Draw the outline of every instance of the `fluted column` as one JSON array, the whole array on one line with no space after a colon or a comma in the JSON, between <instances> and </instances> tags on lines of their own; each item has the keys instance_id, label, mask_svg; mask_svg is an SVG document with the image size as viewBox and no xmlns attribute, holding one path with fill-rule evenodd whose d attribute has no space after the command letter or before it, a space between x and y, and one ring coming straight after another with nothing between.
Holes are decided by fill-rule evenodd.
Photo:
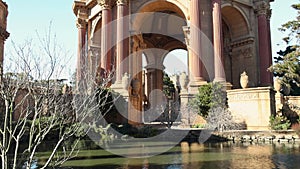
<instances>
[{"instance_id":1,"label":"fluted column","mask_svg":"<svg viewBox=\"0 0 300 169\"><path fill-rule=\"evenodd\" d=\"M200 7L200 0L191 0L190 5L191 12L190 13L190 47L189 49L191 50L189 58L190 74L191 79L194 84L200 81L204 81L202 69L203 65L203 64L201 60L201 25L200 18L201 14Z\"/></svg>"},{"instance_id":2,"label":"fluted column","mask_svg":"<svg viewBox=\"0 0 300 169\"><path fill-rule=\"evenodd\" d=\"M118 0L116 1L117 5L117 34L116 57L116 67L117 65L116 72L116 82L120 82L122 78L122 75L128 71L126 70L128 66L127 63L122 63L129 53L128 46L128 36L127 34L129 33L128 22L128 17L125 16L128 14L128 4L127 0Z\"/></svg>"},{"instance_id":3,"label":"fluted column","mask_svg":"<svg viewBox=\"0 0 300 169\"><path fill-rule=\"evenodd\" d=\"M112 31L111 33L111 28L109 24L110 24L111 20L111 4L110 0L98 0L98 4L101 6L102 10L102 18L101 37L101 69L105 71L110 71L111 67L111 36L110 38Z\"/></svg>"},{"instance_id":4,"label":"fluted column","mask_svg":"<svg viewBox=\"0 0 300 169\"><path fill-rule=\"evenodd\" d=\"M269 9L269 7L268 3L263 1L258 1L260 2L256 2L256 10L258 21L258 30L259 50L260 71L260 86L268 86L272 85L272 75L267 69L271 66L272 62L271 48L270 50L271 45L269 31L269 26L267 17L267 13Z\"/></svg>"},{"instance_id":5,"label":"fluted column","mask_svg":"<svg viewBox=\"0 0 300 169\"><path fill-rule=\"evenodd\" d=\"M222 29L221 10L221 0L212 0L212 4L213 10L212 9L213 23L213 35L214 43L213 41L214 47L214 66L215 76L214 81L220 82L224 82L226 81L225 77L224 66L224 61L222 51L222 41L223 43L222 36Z\"/></svg>"},{"instance_id":6,"label":"fluted column","mask_svg":"<svg viewBox=\"0 0 300 169\"><path fill-rule=\"evenodd\" d=\"M86 53L85 49L86 45L86 33L87 23L85 19L86 18L77 18L77 23L76 23L78 30L78 46L77 63L77 70L76 75L77 79L77 87L79 86L82 81L83 80L85 79L86 61Z\"/></svg>"}]
</instances>

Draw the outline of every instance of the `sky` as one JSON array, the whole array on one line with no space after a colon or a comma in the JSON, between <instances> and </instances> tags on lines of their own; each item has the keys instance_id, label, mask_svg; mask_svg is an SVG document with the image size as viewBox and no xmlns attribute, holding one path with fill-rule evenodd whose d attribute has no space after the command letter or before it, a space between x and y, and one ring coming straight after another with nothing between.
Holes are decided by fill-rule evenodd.
<instances>
[{"instance_id":1,"label":"sky","mask_svg":"<svg viewBox=\"0 0 300 169\"><path fill-rule=\"evenodd\" d=\"M69 63L70 65L68 72L72 72L75 68L77 47L77 30L75 22L76 18L72 10L73 0L31 0L27 1L23 0L3 0L9 5L8 25L7 29L10 35L6 42L5 50L11 50L12 41L17 44L21 44L25 42L25 40L32 39L37 39L36 32L38 32L42 37L48 29L51 21L51 31L55 33L59 44L72 53L73 57ZM294 19L296 15L296 11L291 8L291 5L295 3L300 3L300 0L275 0L271 5L272 13L271 22L272 50L273 56L276 56L276 52L286 47L282 39L284 34L277 30L282 24L289 20ZM179 70L169 66L169 70L175 72ZM66 76L70 75L70 73L65 75ZM181 51L180 53L185 53Z\"/></svg>"}]
</instances>

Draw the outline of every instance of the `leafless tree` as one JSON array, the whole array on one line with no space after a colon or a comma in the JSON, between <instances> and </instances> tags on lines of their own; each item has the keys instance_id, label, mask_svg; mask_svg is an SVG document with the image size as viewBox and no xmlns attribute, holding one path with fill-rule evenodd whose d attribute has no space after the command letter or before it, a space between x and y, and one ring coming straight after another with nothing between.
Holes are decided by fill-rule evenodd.
<instances>
[{"instance_id":1,"label":"leafless tree","mask_svg":"<svg viewBox=\"0 0 300 169\"><path fill-rule=\"evenodd\" d=\"M206 119L207 121L207 125L206 127L210 129L215 130L215 129L222 132L222 131L227 130L236 130L241 128L242 126L241 124L237 123L230 111L226 108L222 107L217 107L213 108L209 111L208 116Z\"/></svg>"},{"instance_id":2,"label":"leafless tree","mask_svg":"<svg viewBox=\"0 0 300 169\"><path fill-rule=\"evenodd\" d=\"M89 132L95 127L102 128L99 122L112 106L111 101L108 100L109 92L105 89L113 76L109 75L100 83L96 84L92 81L83 86L89 87L94 90L87 90L87 88L74 92L60 81L55 79L62 73L68 60L63 59L70 55L62 49L57 43L50 30L43 39L38 35L39 45L36 47L32 41L28 41L22 45L13 44L13 49L10 54L11 62L10 66L13 70L13 73L5 73L1 79L0 94L1 111L0 134L0 152L2 169L13 169L23 167L29 169L35 161L38 154L39 149L51 139L52 144L48 146L50 152L46 160L40 164L39 168L45 168L49 166L59 166L69 159L75 157L78 153L77 143ZM70 146L65 143L71 139L74 143ZM89 73L85 72L85 77L90 77Z\"/></svg>"}]
</instances>

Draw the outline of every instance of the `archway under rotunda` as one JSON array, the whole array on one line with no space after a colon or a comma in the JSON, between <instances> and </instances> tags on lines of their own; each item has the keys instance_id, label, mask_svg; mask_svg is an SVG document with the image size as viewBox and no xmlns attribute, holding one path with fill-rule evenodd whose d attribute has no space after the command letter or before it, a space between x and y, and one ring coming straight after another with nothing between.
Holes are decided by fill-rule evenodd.
<instances>
[{"instance_id":1,"label":"archway under rotunda","mask_svg":"<svg viewBox=\"0 0 300 169\"><path fill-rule=\"evenodd\" d=\"M136 70L143 70L143 75L138 74L138 78L142 84L143 88L141 94L143 97L143 104L146 100L149 104L147 108L143 105L144 111L148 109L155 109L157 106L164 105L166 101L166 97L163 92L163 82L164 72L165 68L163 62L166 55L175 49L187 49L185 42L185 36L183 31L183 27L187 25L187 22L184 14L181 9L174 4L169 2L163 2L167 4L163 4L155 2L151 2L140 8L139 12L143 12L142 14L135 17L133 21L133 31L138 34L142 40L143 44L143 48L139 48L139 54L143 56L145 61L140 60L135 66L137 66L140 68L133 68ZM155 4L161 4L160 8L154 8ZM143 63L147 63L143 67ZM134 49L131 50L135 53ZM137 74L134 71L133 74Z\"/></svg>"}]
</instances>

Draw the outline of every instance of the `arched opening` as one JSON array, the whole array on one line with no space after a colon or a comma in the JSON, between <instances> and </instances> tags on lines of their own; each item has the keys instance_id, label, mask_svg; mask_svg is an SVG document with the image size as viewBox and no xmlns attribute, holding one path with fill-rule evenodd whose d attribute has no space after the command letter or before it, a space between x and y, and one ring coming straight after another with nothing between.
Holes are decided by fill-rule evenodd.
<instances>
[{"instance_id":1,"label":"arched opening","mask_svg":"<svg viewBox=\"0 0 300 169\"><path fill-rule=\"evenodd\" d=\"M176 75L177 75L183 72L189 73L188 72L188 54L187 50L181 49L177 49L170 51L164 58L163 64L165 68L165 74L166 72L169 76Z\"/></svg>"},{"instance_id":2,"label":"arched opening","mask_svg":"<svg viewBox=\"0 0 300 169\"><path fill-rule=\"evenodd\" d=\"M255 77L254 72L256 70L247 70L248 64L252 65L256 65L255 60L249 57L245 58L243 54L246 49L248 54L249 52L249 56L252 56L252 47L251 47L253 40L251 36L250 27L247 18L241 10L237 8L230 5L224 5L222 8L222 17L223 49L224 67L226 76L226 80L232 84L232 88L240 88L239 78L240 80L240 74L244 71L249 71L249 73L252 78ZM253 66L248 66L251 67Z\"/></svg>"},{"instance_id":3,"label":"arched opening","mask_svg":"<svg viewBox=\"0 0 300 169\"><path fill-rule=\"evenodd\" d=\"M139 41L135 44L140 45L141 43L144 47L139 49L139 53L143 53L138 57L142 57L141 65L136 65L143 68L143 75L141 81L143 84L143 101L144 120L148 122L146 115L150 115L156 111L151 111L163 106L164 107L170 98L163 93L164 87L163 81L165 68L164 63L165 57L171 58L166 60L169 62L176 60L182 67L186 67L186 61L178 56L185 52L174 50L177 49L186 49L184 32L183 31L183 27L187 25L186 16L179 7L172 3L164 1L150 1L141 7L133 18L132 23L132 29L134 33L139 34ZM157 119L151 119L155 121L160 117L156 115ZM176 59L170 55L180 58L181 59ZM149 102L145 105L145 101ZM147 110L150 110L150 114Z\"/></svg>"},{"instance_id":4,"label":"arched opening","mask_svg":"<svg viewBox=\"0 0 300 169\"><path fill-rule=\"evenodd\" d=\"M232 40L234 40L240 38L249 34L249 26L248 22L242 12L238 10L238 9L231 6L226 6L222 8L222 16L223 22L225 22L228 27L229 27Z\"/></svg>"}]
</instances>

